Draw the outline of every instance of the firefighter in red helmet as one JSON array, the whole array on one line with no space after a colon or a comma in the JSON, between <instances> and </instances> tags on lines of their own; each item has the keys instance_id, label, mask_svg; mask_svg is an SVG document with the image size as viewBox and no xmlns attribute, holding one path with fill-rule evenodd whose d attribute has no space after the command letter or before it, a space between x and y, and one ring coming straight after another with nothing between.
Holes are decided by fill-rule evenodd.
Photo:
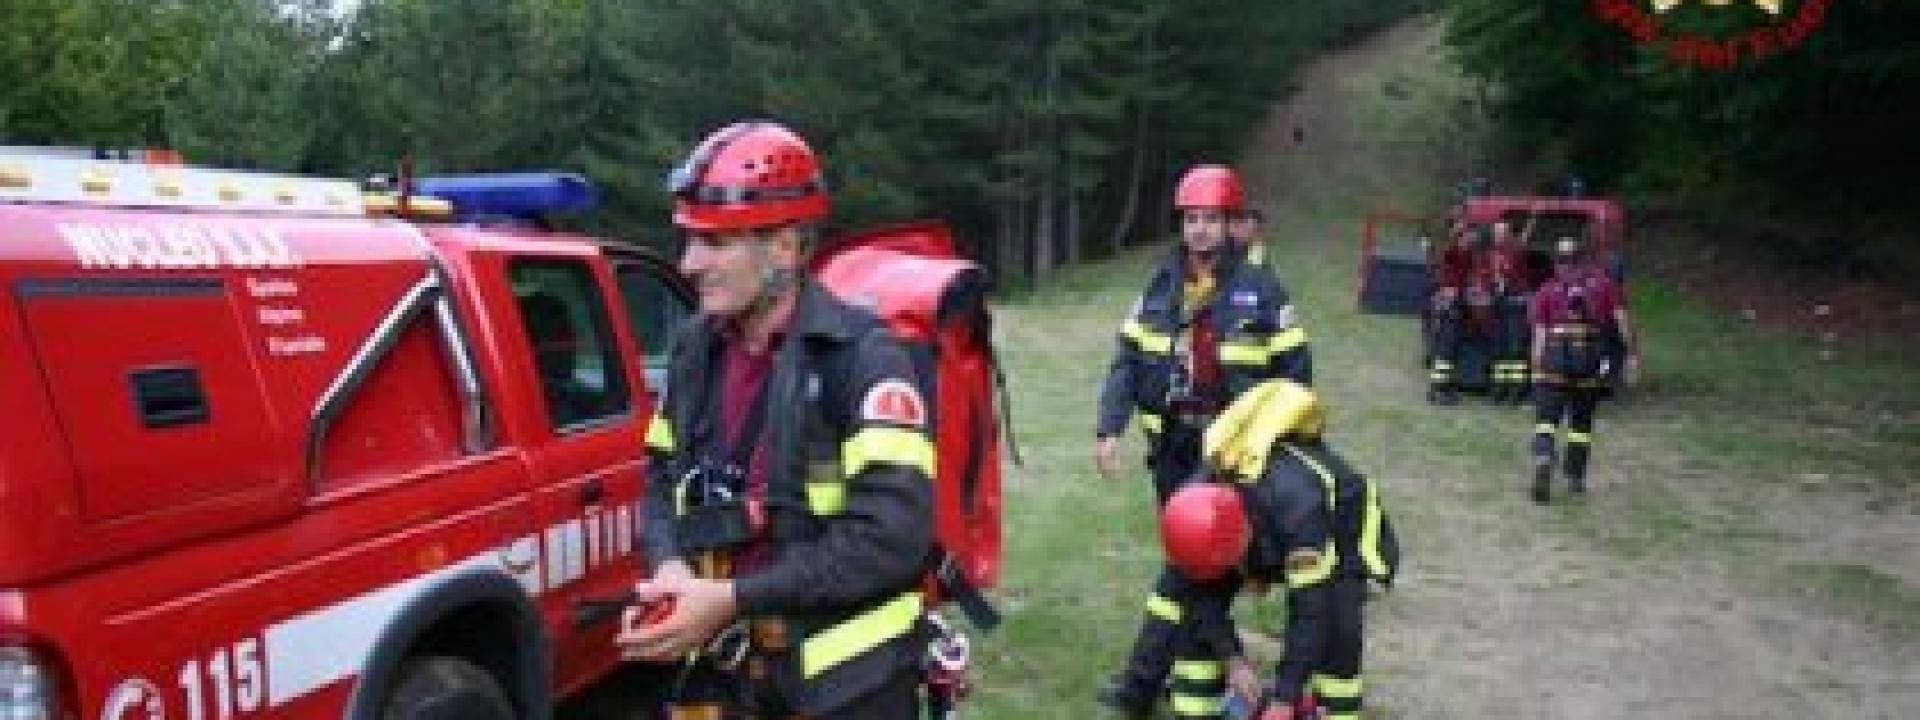
<instances>
[{"instance_id":1,"label":"firefighter in red helmet","mask_svg":"<svg viewBox=\"0 0 1920 720\"><path fill-rule=\"evenodd\" d=\"M908 358L898 342L873 315L844 304L803 276L803 258L829 208L819 160L800 136L772 122L744 122L724 127L702 141L670 178L675 222L686 235L681 267L697 287L699 313L675 334L664 395L647 433L650 476L642 540L651 568L616 640L627 658L663 661L696 658L668 701L671 717L894 718L917 716L925 638L919 583L932 548L931 445L926 434L928 413Z\"/></svg>"},{"instance_id":2,"label":"firefighter in red helmet","mask_svg":"<svg viewBox=\"0 0 1920 720\"><path fill-rule=\"evenodd\" d=\"M1362 607L1369 579L1390 585L1399 561L1399 547L1375 486L1321 440L1321 411L1312 392L1286 381L1271 381L1244 394L1206 433L1207 479L1182 487L1168 500L1161 514L1162 539L1170 562L1198 602L1191 603L1176 632L1177 668L1172 697L1176 716L1215 719L1224 716L1222 698L1229 689L1250 707L1252 717L1268 720L1299 717L1317 706L1331 720L1358 719L1362 702ZM1263 589L1270 584L1287 588L1287 613L1284 651L1269 680L1262 680L1243 655L1230 615L1231 589Z\"/></svg>"},{"instance_id":3,"label":"firefighter in red helmet","mask_svg":"<svg viewBox=\"0 0 1920 720\"><path fill-rule=\"evenodd\" d=\"M1625 372L1624 381L1631 382L1638 376L1640 360L1623 294L1611 278L1586 260L1581 242L1571 236L1558 239L1553 252L1554 277L1537 290L1530 305L1531 340L1530 353L1537 420L1530 443L1533 459L1531 497L1538 504L1549 503L1556 455L1556 434L1564 427L1564 469L1569 491L1577 496L1587 491L1586 476L1598 400L1615 372ZM1625 362L1625 368L1611 367L1616 345Z\"/></svg>"},{"instance_id":4,"label":"firefighter in red helmet","mask_svg":"<svg viewBox=\"0 0 1920 720\"><path fill-rule=\"evenodd\" d=\"M1169 253L1122 324L1114 357L1100 393L1096 433L1096 464L1103 476L1118 470L1118 438L1137 415L1148 442L1148 457L1157 503L1163 501L1198 469L1201 432L1219 410L1246 388L1271 378L1288 378L1303 384L1310 382L1311 370L1306 334L1295 322L1293 307L1285 290L1266 268L1245 263L1245 245L1231 240L1228 224L1246 210L1245 191L1236 172L1222 165L1202 165L1190 169L1178 184L1174 202L1181 215L1182 242ZM1166 596L1178 578L1167 569L1147 603L1142 629L1126 668L1100 691L1100 701L1125 712L1144 712L1151 708L1170 672L1172 629L1181 610Z\"/></svg>"}]
</instances>

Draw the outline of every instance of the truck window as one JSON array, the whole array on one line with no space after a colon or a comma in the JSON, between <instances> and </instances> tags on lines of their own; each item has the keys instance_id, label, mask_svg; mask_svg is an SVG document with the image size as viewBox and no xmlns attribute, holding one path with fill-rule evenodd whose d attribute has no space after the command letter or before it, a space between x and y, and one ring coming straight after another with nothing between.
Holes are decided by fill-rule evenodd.
<instances>
[{"instance_id":1,"label":"truck window","mask_svg":"<svg viewBox=\"0 0 1920 720\"><path fill-rule=\"evenodd\" d=\"M365 382L344 408L320 450L321 470L316 489L323 494L402 476L463 456L461 402L454 379L455 370L438 338L431 315L416 318L402 333L394 347L372 368Z\"/></svg>"},{"instance_id":2,"label":"truck window","mask_svg":"<svg viewBox=\"0 0 1920 720\"><path fill-rule=\"evenodd\" d=\"M607 317L603 297L588 266L578 261L546 260L520 260L511 265L510 274L526 334L553 427L564 431L630 412L629 390Z\"/></svg>"},{"instance_id":3,"label":"truck window","mask_svg":"<svg viewBox=\"0 0 1920 720\"><path fill-rule=\"evenodd\" d=\"M622 263L617 268L619 287L631 322L634 335L644 354L645 370L649 388L657 392L663 388L674 330L692 313L690 304L677 285L661 273L672 270L635 263Z\"/></svg>"}]
</instances>

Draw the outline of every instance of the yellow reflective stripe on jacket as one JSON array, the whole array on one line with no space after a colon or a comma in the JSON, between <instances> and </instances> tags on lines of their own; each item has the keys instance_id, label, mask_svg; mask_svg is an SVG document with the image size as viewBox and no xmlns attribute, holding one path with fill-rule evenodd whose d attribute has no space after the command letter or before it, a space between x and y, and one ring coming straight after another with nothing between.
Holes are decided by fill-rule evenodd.
<instances>
[{"instance_id":1,"label":"yellow reflective stripe on jacket","mask_svg":"<svg viewBox=\"0 0 1920 720\"><path fill-rule=\"evenodd\" d=\"M1534 434L1555 434L1558 429L1557 424L1549 423L1537 423L1534 428Z\"/></svg>"},{"instance_id":2,"label":"yellow reflective stripe on jacket","mask_svg":"<svg viewBox=\"0 0 1920 720\"><path fill-rule=\"evenodd\" d=\"M1266 365L1275 356L1302 347L1308 342L1304 328L1293 326L1285 329L1263 340L1223 342L1220 346L1220 358L1222 363L1234 365Z\"/></svg>"},{"instance_id":3,"label":"yellow reflective stripe on jacket","mask_svg":"<svg viewBox=\"0 0 1920 720\"><path fill-rule=\"evenodd\" d=\"M803 677L812 679L835 666L881 645L910 631L922 614L922 595L918 592L909 592L841 623L811 635L800 647Z\"/></svg>"},{"instance_id":4,"label":"yellow reflective stripe on jacket","mask_svg":"<svg viewBox=\"0 0 1920 720\"><path fill-rule=\"evenodd\" d=\"M1271 354L1266 344L1251 344L1236 342L1226 342L1219 345L1219 355L1221 363L1231 365L1265 365L1271 360Z\"/></svg>"},{"instance_id":5,"label":"yellow reflective stripe on jacket","mask_svg":"<svg viewBox=\"0 0 1920 720\"><path fill-rule=\"evenodd\" d=\"M921 431L891 427L868 427L860 429L842 445L842 460L845 476L850 478L859 475L870 463L881 462L896 464L918 469L930 478L934 475L935 453L933 446Z\"/></svg>"},{"instance_id":6,"label":"yellow reflective stripe on jacket","mask_svg":"<svg viewBox=\"0 0 1920 720\"><path fill-rule=\"evenodd\" d=\"M1146 609L1150 615L1170 623L1177 624L1182 620L1182 609L1177 603L1157 593L1147 598Z\"/></svg>"},{"instance_id":7,"label":"yellow reflective stripe on jacket","mask_svg":"<svg viewBox=\"0 0 1920 720\"><path fill-rule=\"evenodd\" d=\"M1150 353L1163 354L1170 353L1172 346L1172 337L1167 334L1155 332L1139 322L1137 319L1130 318L1123 323L1121 330L1121 335L1135 344L1141 351Z\"/></svg>"},{"instance_id":8,"label":"yellow reflective stripe on jacket","mask_svg":"<svg viewBox=\"0 0 1920 720\"><path fill-rule=\"evenodd\" d=\"M1288 569L1285 574L1288 586L1295 589L1310 587L1324 582L1331 578L1338 563L1336 547L1332 540L1328 538L1319 552L1319 556L1313 567L1299 571Z\"/></svg>"},{"instance_id":9,"label":"yellow reflective stripe on jacket","mask_svg":"<svg viewBox=\"0 0 1920 720\"><path fill-rule=\"evenodd\" d=\"M1362 697L1363 692L1363 679L1359 677L1343 678L1325 675L1316 675L1312 683L1315 692L1322 698L1346 699Z\"/></svg>"},{"instance_id":10,"label":"yellow reflective stripe on jacket","mask_svg":"<svg viewBox=\"0 0 1920 720\"><path fill-rule=\"evenodd\" d=\"M1335 510L1337 489L1337 477L1322 463L1315 458L1303 452L1293 445L1289 444L1284 446L1287 451L1306 465L1317 475L1322 482L1324 490L1325 502L1330 515Z\"/></svg>"},{"instance_id":11,"label":"yellow reflective stripe on jacket","mask_svg":"<svg viewBox=\"0 0 1920 720\"><path fill-rule=\"evenodd\" d=\"M1277 354L1295 349L1304 346L1308 339L1304 328L1297 326L1292 326L1274 335L1269 342L1268 349L1271 353Z\"/></svg>"},{"instance_id":12,"label":"yellow reflective stripe on jacket","mask_svg":"<svg viewBox=\"0 0 1920 720\"><path fill-rule=\"evenodd\" d=\"M1189 717L1193 716L1212 717L1218 716L1224 712L1224 695L1188 695L1176 692L1171 695L1169 704L1172 714L1176 716Z\"/></svg>"},{"instance_id":13,"label":"yellow reflective stripe on jacket","mask_svg":"<svg viewBox=\"0 0 1920 720\"><path fill-rule=\"evenodd\" d=\"M1135 413L1138 421L1143 430L1149 433L1158 434L1164 432L1164 419L1160 415L1142 411Z\"/></svg>"},{"instance_id":14,"label":"yellow reflective stripe on jacket","mask_svg":"<svg viewBox=\"0 0 1920 720\"><path fill-rule=\"evenodd\" d=\"M1325 581L1331 577L1338 563L1338 556L1332 533L1337 500L1337 477L1321 462L1290 444L1284 446L1288 452L1310 468L1321 479L1327 515L1328 535L1320 551L1320 557L1313 567L1298 573L1290 569L1285 573L1288 586L1295 588L1308 587Z\"/></svg>"},{"instance_id":15,"label":"yellow reflective stripe on jacket","mask_svg":"<svg viewBox=\"0 0 1920 720\"><path fill-rule=\"evenodd\" d=\"M1574 444L1591 444L1592 440L1592 436L1590 432L1585 432L1569 430L1567 433L1566 442Z\"/></svg>"},{"instance_id":16,"label":"yellow reflective stripe on jacket","mask_svg":"<svg viewBox=\"0 0 1920 720\"><path fill-rule=\"evenodd\" d=\"M1222 662L1209 660L1180 660L1174 662L1172 669L1172 677L1177 679L1201 681L1218 680L1224 676L1224 668Z\"/></svg>"},{"instance_id":17,"label":"yellow reflective stripe on jacket","mask_svg":"<svg viewBox=\"0 0 1920 720\"><path fill-rule=\"evenodd\" d=\"M1370 576L1376 578L1387 578L1392 570L1381 553L1380 544L1384 515L1378 493L1377 485L1370 479L1365 482L1365 495L1359 541L1359 549L1362 560Z\"/></svg>"},{"instance_id":18,"label":"yellow reflective stripe on jacket","mask_svg":"<svg viewBox=\"0 0 1920 720\"><path fill-rule=\"evenodd\" d=\"M807 482L805 488L809 509L814 515L823 516L838 515L845 506L846 484L839 480L823 482Z\"/></svg>"},{"instance_id":19,"label":"yellow reflective stripe on jacket","mask_svg":"<svg viewBox=\"0 0 1920 720\"><path fill-rule=\"evenodd\" d=\"M670 420L663 414L655 414L650 420L645 438L645 444L650 450L660 453L670 453L675 451L676 447L675 435L672 428Z\"/></svg>"}]
</instances>

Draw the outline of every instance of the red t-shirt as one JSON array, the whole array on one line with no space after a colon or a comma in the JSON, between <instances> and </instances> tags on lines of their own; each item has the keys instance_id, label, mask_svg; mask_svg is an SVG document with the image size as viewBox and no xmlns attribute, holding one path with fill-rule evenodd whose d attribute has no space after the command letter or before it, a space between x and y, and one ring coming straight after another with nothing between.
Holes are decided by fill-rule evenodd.
<instances>
[{"instance_id":1,"label":"red t-shirt","mask_svg":"<svg viewBox=\"0 0 1920 720\"><path fill-rule=\"evenodd\" d=\"M1622 299L1617 287L1606 275L1593 271L1583 271L1570 278L1554 278L1541 287L1533 299L1529 315L1531 325L1553 325L1572 321L1576 296L1582 299L1589 315L1588 321L1602 327L1611 327L1616 310L1622 307Z\"/></svg>"},{"instance_id":2,"label":"red t-shirt","mask_svg":"<svg viewBox=\"0 0 1920 720\"><path fill-rule=\"evenodd\" d=\"M777 332L765 350L757 353L750 350L735 331L723 334L720 397L721 423L729 452L737 449L748 416L765 391L767 382L785 332ZM763 416L760 429L746 470L747 494L751 501L764 507L769 471L767 432L770 416ZM766 542L762 538L737 548L732 557L736 572L761 568L771 559ZM768 407L765 413L772 414L776 409Z\"/></svg>"},{"instance_id":3,"label":"red t-shirt","mask_svg":"<svg viewBox=\"0 0 1920 720\"><path fill-rule=\"evenodd\" d=\"M1221 369L1219 336L1212 318L1212 308L1206 307L1198 312L1190 329L1193 356L1192 379L1197 390L1204 394L1221 387L1223 374Z\"/></svg>"}]
</instances>

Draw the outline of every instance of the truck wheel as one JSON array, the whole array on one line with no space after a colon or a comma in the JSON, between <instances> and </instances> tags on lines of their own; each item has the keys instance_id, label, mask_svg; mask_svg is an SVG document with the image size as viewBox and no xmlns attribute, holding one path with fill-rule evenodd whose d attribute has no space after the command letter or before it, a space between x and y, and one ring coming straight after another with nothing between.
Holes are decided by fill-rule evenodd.
<instances>
[{"instance_id":1,"label":"truck wheel","mask_svg":"<svg viewBox=\"0 0 1920 720\"><path fill-rule=\"evenodd\" d=\"M436 656L411 660L402 668L396 683L383 704L381 720L516 720L513 706L495 679L483 669L462 658Z\"/></svg>"}]
</instances>

